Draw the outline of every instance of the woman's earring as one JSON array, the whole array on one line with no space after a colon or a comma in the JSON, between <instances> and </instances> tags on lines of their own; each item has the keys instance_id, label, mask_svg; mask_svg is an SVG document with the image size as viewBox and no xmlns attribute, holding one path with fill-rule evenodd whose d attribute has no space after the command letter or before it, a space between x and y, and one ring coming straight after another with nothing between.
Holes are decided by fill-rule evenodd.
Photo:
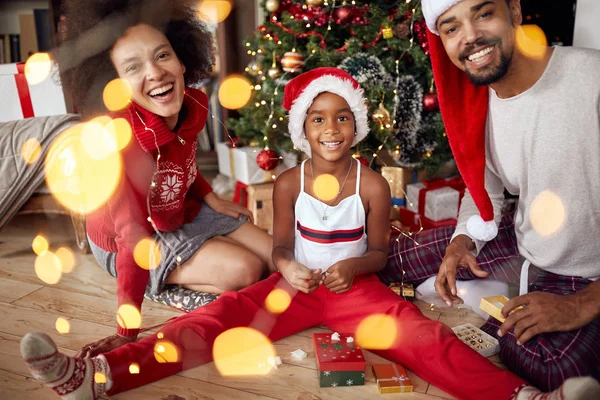
<instances>
[{"instance_id":1,"label":"woman's earring","mask_svg":"<svg viewBox=\"0 0 600 400\"><path fill-rule=\"evenodd\" d=\"M357 132L355 130L354 136L357 136Z\"/></svg>"}]
</instances>

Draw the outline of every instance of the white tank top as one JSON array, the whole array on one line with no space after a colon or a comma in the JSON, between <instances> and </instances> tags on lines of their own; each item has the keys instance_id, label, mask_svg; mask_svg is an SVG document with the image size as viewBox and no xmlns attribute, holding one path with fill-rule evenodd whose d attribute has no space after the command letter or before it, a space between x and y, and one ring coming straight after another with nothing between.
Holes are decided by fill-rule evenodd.
<instances>
[{"instance_id":1,"label":"white tank top","mask_svg":"<svg viewBox=\"0 0 600 400\"><path fill-rule=\"evenodd\" d=\"M362 256L367 250L367 240L365 214L364 206L359 195L361 164L357 159L356 193L344 199L336 206L332 207L311 196L304 191L304 172L305 160L301 165L301 185L300 192L295 205L296 228L295 235L295 260L312 270L320 269L324 272L332 265L342 260ZM325 208L327 218L323 218Z\"/></svg>"}]
</instances>

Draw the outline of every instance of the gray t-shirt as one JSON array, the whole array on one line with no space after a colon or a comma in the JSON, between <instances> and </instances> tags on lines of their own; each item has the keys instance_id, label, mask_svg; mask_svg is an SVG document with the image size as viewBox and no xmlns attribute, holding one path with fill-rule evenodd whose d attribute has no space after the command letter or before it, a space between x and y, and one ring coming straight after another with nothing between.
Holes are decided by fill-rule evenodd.
<instances>
[{"instance_id":1,"label":"gray t-shirt","mask_svg":"<svg viewBox=\"0 0 600 400\"><path fill-rule=\"evenodd\" d=\"M598 279L600 275L600 51L587 49L556 47L545 71L539 80L527 91L511 98L501 99L490 88L490 104L487 122L486 143L486 188L493 202L497 223L503 199L503 188L519 197L515 228L520 254L534 265L557 274ZM467 234L466 223L469 217L478 213L471 196L467 192L461 206L457 228L454 235ZM478 253L486 242L476 242Z\"/></svg>"}]
</instances>

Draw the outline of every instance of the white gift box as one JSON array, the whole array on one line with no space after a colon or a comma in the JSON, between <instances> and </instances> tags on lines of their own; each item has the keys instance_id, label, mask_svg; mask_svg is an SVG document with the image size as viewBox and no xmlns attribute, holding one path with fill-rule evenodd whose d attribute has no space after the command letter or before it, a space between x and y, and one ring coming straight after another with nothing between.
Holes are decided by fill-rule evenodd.
<instances>
[{"instance_id":1,"label":"white gift box","mask_svg":"<svg viewBox=\"0 0 600 400\"><path fill-rule=\"evenodd\" d=\"M231 147L227 142L223 142L216 145L218 160L219 172L224 175L243 183L247 185L259 184L273 181L273 179L284 171L297 165L297 155L283 152L278 152L283 159L274 170L266 171L260 168L257 163L256 159L259 153L263 149L252 147Z\"/></svg>"},{"instance_id":2,"label":"white gift box","mask_svg":"<svg viewBox=\"0 0 600 400\"><path fill-rule=\"evenodd\" d=\"M24 63L17 64L0 64L0 122L4 122L34 117L57 115L66 114L66 106L63 91L58 79L58 74L55 66L46 79L38 84L28 84L24 72Z\"/></svg>"},{"instance_id":3,"label":"white gift box","mask_svg":"<svg viewBox=\"0 0 600 400\"><path fill-rule=\"evenodd\" d=\"M456 219L458 215L458 211L460 196L460 192L454 188L448 187L442 187L426 191L425 195L424 216L432 221L436 222L451 219ZM421 214L419 211L420 202L419 197L421 190L427 190L426 184L421 183L417 183L407 185L406 193L407 201L407 208L411 211L417 214Z\"/></svg>"}]
</instances>

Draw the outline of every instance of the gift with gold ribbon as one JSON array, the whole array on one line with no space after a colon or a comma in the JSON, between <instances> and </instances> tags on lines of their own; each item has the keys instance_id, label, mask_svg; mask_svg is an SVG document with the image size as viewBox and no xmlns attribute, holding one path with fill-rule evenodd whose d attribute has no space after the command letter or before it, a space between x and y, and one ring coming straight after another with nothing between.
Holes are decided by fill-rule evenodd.
<instances>
[{"instance_id":1,"label":"gift with gold ribbon","mask_svg":"<svg viewBox=\"0 0 600 400\"><path fill-rule=\"evenodd\" d=\"M379 393L383 394L388 393L399 393L412 392L413 388L411 381L403 366L399 364L391 363L389 364L377 364L372 366L374 378L375 378L378 386Z\"/></svg>"}]
</instances>

